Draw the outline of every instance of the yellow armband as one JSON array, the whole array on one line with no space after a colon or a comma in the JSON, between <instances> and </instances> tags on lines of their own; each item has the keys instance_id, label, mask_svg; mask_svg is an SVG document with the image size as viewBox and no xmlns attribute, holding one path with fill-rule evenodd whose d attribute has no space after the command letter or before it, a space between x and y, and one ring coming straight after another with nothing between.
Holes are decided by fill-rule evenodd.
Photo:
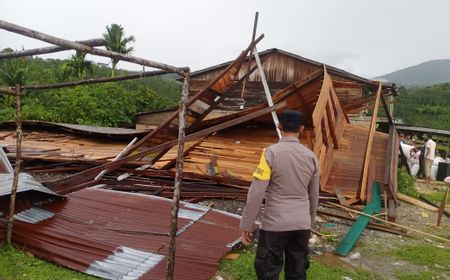
<instances>
[{"instance_id":1,"label":"yellow armband","mask_svg":"<svg viewBox=\"0 0 450 280\"><path fill-rule=\"evenodd\" d=\"M265 155L265 150L266 152L265 148L261 156L260 161L255 172L254 171L253 176L257 179L264 181L266 181L270 180L271 173L271 169L267 162Z\"/></svg>"}]
</instances>

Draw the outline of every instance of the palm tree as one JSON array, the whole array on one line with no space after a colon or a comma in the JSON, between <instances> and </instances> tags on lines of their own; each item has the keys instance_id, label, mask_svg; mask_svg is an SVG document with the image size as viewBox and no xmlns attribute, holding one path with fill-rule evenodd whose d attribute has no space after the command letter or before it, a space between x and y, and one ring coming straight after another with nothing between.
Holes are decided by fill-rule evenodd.
<instances>
[{"instance_id":1,"label":"palm tree","mask_svg":"<svg viewBox=\"0 0 450 280\"><path fill-rule=\"evenodd\" d=\"M136 41L134 36L125 37L124 28L120 25L116 24L112 24L106 27L107 31L103 36L106 42L106 49L112 51L124 54L129 54L135 49L127 44L131 43ZM112 71L111 76L114 77L115 75L115 69L117 64L120 60L112 58L114 59L111 59L112 63Z\"/></svg>"},{"instance_id":2,"label":"palm tree","mask_svg":"<svg viewBox=\"0 0 450 280\"><path fill-rule=\"evenodd\" d=\"M28 62L26 58L14 58L12 59L7 59L0 61L0 84L3 84L12 87L16 86L17 84L24 85L26 81L28 69ZM13 106L15 98L13 96L5 95L0 95L0 98L3 99L3 102L6 107L10 107ZM1 51L2 53L7 52L13 52L12 48L6 48Z\"/></svg>"},{"instance_id":3,"label":"palm tree","mask_svg":"<svg viewBox=\"0 0 450 280\"><path fill-rule=\"evenodd\" d=\"M88 71L91 75L93 71L93 65L91 61L86 60L86 53L78 51L77 50L76 54L72 55L70 60L63 64L63 73L67 76L75 77L76 78L80 80L83 80L86 76L86 75Z\"/></svg>"}]
</instances>

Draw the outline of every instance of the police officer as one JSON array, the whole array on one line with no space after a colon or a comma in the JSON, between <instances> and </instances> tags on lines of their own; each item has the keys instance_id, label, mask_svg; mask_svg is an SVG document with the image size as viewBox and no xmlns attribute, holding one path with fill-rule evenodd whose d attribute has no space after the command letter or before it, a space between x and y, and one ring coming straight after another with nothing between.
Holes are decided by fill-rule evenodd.
<instances>
[{"instance_id":1,"label":"police officer","mask_svg":"<svg viewBox=\"0 0 450 280\"><path fill-rule=\"evenodd\" d=\"M257 170L253 173L254 179L249 190L245 207L240 225L242 243L247 245L251 242L253 226L259 212L262 201L265 194L265 206L254 265L258 279L277 279L283 267L283 260L285 260L285 279L306 279L306 272L309 266L309 250L308 243L310 236L310 230L314 223L318 203L319 191L319 164L317 158L313 152L300 143L298 139L304 128L301 124L303 116L299 111L287 110L280 115L280 128L282 132L282 137L277 144L272 145L263 151Z\"/></svg>"}]
</instances>

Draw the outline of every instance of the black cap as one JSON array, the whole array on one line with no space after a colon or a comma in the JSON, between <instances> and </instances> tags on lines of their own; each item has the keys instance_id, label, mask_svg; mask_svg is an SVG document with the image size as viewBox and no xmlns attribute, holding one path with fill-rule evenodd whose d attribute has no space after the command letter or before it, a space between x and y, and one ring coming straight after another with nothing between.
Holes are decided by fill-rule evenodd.
<instances>
[{"instance_id":1,"label":"black cap","mask_svg":"<svg viewBox=\"0 0 450 280\"><path fill-rule=\"evenodd\" d=\"M295 132L298 131L301 125L302 120L303 116L302 116L301 112L293 110L287 110L283 112L282 113L280 117L280 121L282 128L282 130L287 131L291 131Z\"/></svg>"}]
</instances>

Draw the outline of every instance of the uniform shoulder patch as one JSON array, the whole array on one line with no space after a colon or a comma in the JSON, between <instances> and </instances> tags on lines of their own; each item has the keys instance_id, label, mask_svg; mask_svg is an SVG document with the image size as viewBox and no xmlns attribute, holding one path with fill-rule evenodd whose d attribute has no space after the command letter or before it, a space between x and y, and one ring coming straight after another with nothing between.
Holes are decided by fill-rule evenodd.
<instances>
[{"instance_id":1,"label":"uniform shoulder patch","mask_svg":"<svg viewBox=\"0 0 450 280\"><path fill-rule=\"evenodd\" d=\"M254 171L253 176L257 179L264 181L266 181L270 180L271 173L271 169L267 162L265 154L266 154L266 150L264 149L260 159L260 161L255 172Z\"/></svg>"}]
</instances>

